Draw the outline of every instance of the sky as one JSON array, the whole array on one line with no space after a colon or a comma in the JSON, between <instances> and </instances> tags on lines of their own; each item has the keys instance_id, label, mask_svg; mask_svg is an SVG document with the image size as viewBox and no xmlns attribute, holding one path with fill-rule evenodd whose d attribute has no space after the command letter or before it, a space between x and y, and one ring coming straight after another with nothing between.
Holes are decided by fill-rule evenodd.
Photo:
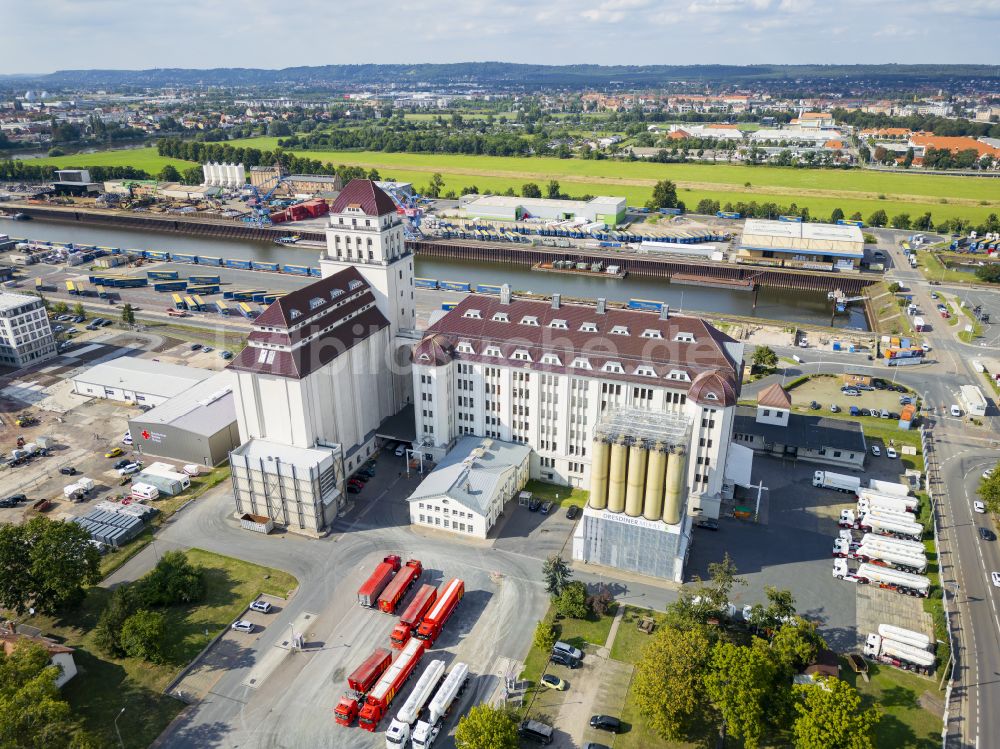
<instances>
[{"instance_id":1,"label":"sky","mask_svg":"<svg viewBox=\"0 0 1000 749\"><path fill-rule=\"evenodd\" d=\"M989 42L1000 38L1000 0L448 0L382 0L89 0L0 0L0 74L49 72L59 69L104 68L112 69L244 67L273 68L323 64L495 61L546 64L588 63L609 64L1000 63L1000 46Z\"/></svg>"}]
</instances>

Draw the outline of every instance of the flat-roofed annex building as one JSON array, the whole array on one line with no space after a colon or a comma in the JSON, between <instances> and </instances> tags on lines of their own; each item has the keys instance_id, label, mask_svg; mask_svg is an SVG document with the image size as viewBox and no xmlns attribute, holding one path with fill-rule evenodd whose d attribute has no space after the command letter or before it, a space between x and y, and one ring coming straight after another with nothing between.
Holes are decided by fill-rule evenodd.
<instances>
[{"instance_id":1,"label":"flat-roofed annex building","mask_svg":"<svg viewBox=\"0 0 1000 749\"><path fill-rule=\"evenodd\" d=\"M856 270L864 256L864 241L861 229L856 226L756 219L746 219L737 254L737 260L756 262L768 262L789 267L831 267L841 270Z\"/></svg>"},{"instance_id":2,"label":"flat-roofed annex building","mask_svg":"<svg viewBox=\"0 0 1000 749\"><path fill-rule=\"evenodd\" d=\"M151 406L157 406L181 394L214 374L209 370L134 357L122 356L115 359L95 365L73 377L74 391L78 394Z\"/></svg>"}]
</instances>

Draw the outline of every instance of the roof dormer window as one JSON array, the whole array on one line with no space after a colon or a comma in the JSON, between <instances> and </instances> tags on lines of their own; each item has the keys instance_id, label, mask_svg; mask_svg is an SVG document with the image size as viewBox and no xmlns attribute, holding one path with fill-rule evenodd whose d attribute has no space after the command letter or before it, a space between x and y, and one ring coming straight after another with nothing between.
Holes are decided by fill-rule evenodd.
<instances>
[{"instance_id":1,"label":"roof dormer window","mask_svg":"<svg viewBox=\"0 0 1000 749\"><path fill-rule=\"evenodd\" d=\"M294 320L300 317L302 313L299 310L295 309L290 309L289 314L290 318Z\"/></svg>"},{"instance_id":2,"label":"roof dormer window","mask_svg":"<svg viewBox=\"0 0 1000 749\"><path fill-rule=\"evenodd\" d=\"M629 330L627 326L616 325L611 328L610 335L618 335L625 336L629 335Z\"/></svg>"},{"instance_id":3,"label":"roof dormer window","mask_svg":"<svg viewBox=\"0 0 1000 749\"><path fill-rule=\"evenodd\" d=\"M482 319L480 310L476 309L468 309L463 314L463 318L470 319Z\"/></svg>"},{"instance_id":4,"label":"roof dormer window","mask_svg":"<svg viewBox=\"0 0 1000 749\"><path fill-rule=\"evenodd\" d=\"M502 354L499 347L494 346L490 346L485 349L484 355L492 357L503 358Z\"/></svg>"},{"instance_id":5,"label":"roof dormer window","mask_svg":"<svg viewBox=\"0 0 1000 749\"><path fill-rule=\"evenodd\" d=\"M624 370L620 362L613 361L609 361L604 364L602 368L603 372L620 374L624 374Z\"/></svg>"},{"instance_id":6,"label":"roof dormer window","mask_svg":"<svg viewBox=\"0 0 1000 749\"><path fill-rule=\"evenodd\" d=\"M461 353L475 354L475 352L471 344L466 341L462 341L457 345L456 350Z\"/></svg>"},{"instance_id":7,"label":"roof dormer window","mask_svg":"<svg viewBox=\"0 0 1000 749\"><path fill-rule=\"evenodd\" d=\"M649 339L662 339L662 335L660 331L655 329L647 329L642 333L641 337Z\"/></svg>"},{"instance_id":8,"label":"roof dormer window","mask_svg":"<svg viewBox=\"0 0 1000 749\"><path fill-rule=\"evenodd\" d=\"M349 282L348 287L349 290L354 290L362 286L363 282L358 279L354 279Z\"/></svg>"},{"instance_id":9,"label":"roof dormer window","mask_svg":"<svg viewBox=\"0 0 1000 749\"><path fill-rule=\"evenodd\" d=\"M331 299L335 299L345 293L343 290L338 288L331 290L330 295Z\"/></svg>"},{"instance_id":10,"label":"roof dormer window","mask_svg":"<svg viewBox=\"0 0 1000 749\"><path fill-rule=\"evenodd\" d=\"M549 324L548 328L555 329L559 329L564 330L568 329L567 321L563 319L553 319Z\"/></svg>"},{"instance_id":11,"label":"roof dormer window","mask_svg":"<svg viewBox=\"0 0 1000 749\"><path fill-rule=\"evenodd\" d=\"M646 366L638 366L635 370L634 374L640 376L655 377L656 375L655 371L652 367Z\"/></svg>"},{"instance_id":12,"label":"roof dormer window","mask_svg":"<svg viewBox=\"0 0 1000 749\"><path fill-rule=\"evenodd\" d=\"M542 364L554 365L561 366L561 360L556 354L547 353L542 356L541 361Z\"/></svg>"},{"instance_id":13,"label":"roof dormer window","mask_svg":"<svg viewBox=\"0 0 1000 749\"><path fill-rule=\"evenodd\" d=\"M581 357L577 357L572 361L571 367L583 369L591 371L592 367L588 359Z\"/></svg>"},{"instance_id":14,"label":"roof dormer window","mask_svg":"<svg viewBox=\"0 0 1000 749\"><path fill-rule=\"evenodd\" d=\"M674 336L674 341L679 342L695 342L695 338L693 334L689 332L679 332Z\"/></svg>"},{"instance_id":15,"label":"roof dormer window","mask_svg":"<svg viewBox=\"0 0 1000 749\"><path fill-rule=\"evenodd\" d=\"M315 297L310 300L309 304L311 311L316 309L324 304L326 300L320 297Z\"/></svg>"},{"instance_id":16,"label":"roof dormer window","mask_svg":"<svg viewBox=\"0 0 1000 749\"><path fill-rule=\"evenodd\" d=\"M508 313L504 312L496 312L492 317L492 321L497 322L501 322L505 323L509 322L509 318Z\"/></svg>"},{"instance_id":17,"label":"roof dormer window","mask_svg":"<svg viewBox=\"0 0 1000 749\"><path fill-rule=\"evenodd\" d=\"M597 333L598 329L597 324L593 322L583 322L580 327L579 332Z\"/></svg>"},{"instance_id":18,"label":"roof dormer window","mask_svg":"<svg viewBox=\"0 0 1000 749\"><path fill-rule=\"evenodd\" d=\"M519 324L523 325L537 327L539 326L538 318L535 316L523 316Z\"/></svg>"},{"instance_id":19,"label":"roof dormer window","mask_svg":"<svg viewBox=\"0 0 1000 749\"><path fill-rule=\"evenodd\" d=\"M687 373L683 370L673 369L668 374L666 378L672 380L685 381L689 381L690 379Z\"/></svg>"},{"instance_id":20,"label":"roof dormer window","mask_svg":"<svg viewBox=\"0 0 1000 749\"><path fill-rule=\"evenodd\" d=\"M534 361L526 349L516 349L511 356L512 359L523 361Z\"/></svg>"}]
</instances>

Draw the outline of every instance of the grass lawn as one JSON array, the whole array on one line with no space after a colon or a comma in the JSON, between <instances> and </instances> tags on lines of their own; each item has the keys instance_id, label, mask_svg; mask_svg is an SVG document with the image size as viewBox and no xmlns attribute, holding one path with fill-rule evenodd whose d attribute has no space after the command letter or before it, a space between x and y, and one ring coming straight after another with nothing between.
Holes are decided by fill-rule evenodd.
<instances>
[{"instance_id":1,"label":"grass lawn","mask_svg":"<svg viewBox=\"0 0 1000 749\"><path fill-rule=\"evenodd\" d=\"M81 607L62 618L35 616L27 622L76 649L74 656L80 673L62 690L74 711L82 717L87 728L97 736L99 747L118 746L113 721L124 704L128 707L119 720L119 727L126 747L146 748L184 706L162 692L179 671L198 654L215 635L237 617L249 601L262 592L285 596L298 585L296 579L288 573L195 549L186 552L190 561L206 569L207 594L203 602L193 606L178 606L165 609L169 639L165 646L167 663L156 665L130 658L119 659L105 656L95 646L93 630L111 594L108 589L91 587Z\"/></svg>"},{"instance_id":2,"label":"grass lawn","mask_svg":"<svg viewBox=\"0 0 1000 749\"><path fill-rule=\"evenodd\" d=\"M953 283L969 283L975 280L975 275L947 268L942 261L940 255L934 251L919 253L918 268L928 280Z\"/></svg>"},{"instance_id":3,"label":"grass lawn","mask_svg":"<svg viewBox=\"0 0 1000 749\"><path fill-rule=\"evenodd\" d=\"M524 490L530 492L542 502L552 501L560 507L568 507L573 505L584 508L590 493L582 489L546 483L538 480L529 480Z\"/></svg>"},{"instance_id":4,"label":"grass lawn","mask_svg":"<svg viewBox=\"0 0 1000 749\"><path fill-rule=\"evenodd\" d=\"M620 718L625 723L629 725L629 731L615 737L614 745L615 749L649 749L653 747L657 749L693 749L704 745L697 743L667 741L658 736L651 728L647 726L645 716L637 706L636 701L626 699ZM734 740L729 740L732 745L740 745Z\"/></svg>"},{"instance_id":5,"label":"grass lawn","mask_svg":"<svg viewBox=\"0 0 1000 749\"><path fill-rule=\"evenodd\" d=\"M84 168L94 166L112 166L129 165L155 175L167 165L172 165L180 171L198 165L194 162L178 159L160 156L154 146L145 148L109 150L83 154L72 154L64 156L32 159L27 163L41 165L48 165L58 168Z\"/></svg>"},{"instance_id":6,"label":"grass lawn","mask_svg":"<svg viewBox=\"0 0 1000 749\"><path fill-rule=\"evenodd\" d=\"M875 745L881 749L893 749L905 747L909 749L930 749L941 745L942 720L940 715L924 708L919 702L920 696L926 692L939 701L943 700L943 693L938 692L936 681L887 666L869 663L870 683L860 679L847 665L845 661L841 663L841 677L856 687L868 704L878 701L884 716L876 728Z\"/></svg>"},{"instance_id":7,"label":"grass lawn","mask_svg":"<svg viewBox=\"0 0 1000 749\"><path fill-rule=\"evenodd\" d=\"M632 664L637 663L646 645L651 640L651 635L639 630L637 625L640 619L647 616L652 617L659 628L665 619L665 614L647 609L630 606L626 606L624 611L623 618L617 631L610 655L612 659Z\"/></svg>"}]
</instances>

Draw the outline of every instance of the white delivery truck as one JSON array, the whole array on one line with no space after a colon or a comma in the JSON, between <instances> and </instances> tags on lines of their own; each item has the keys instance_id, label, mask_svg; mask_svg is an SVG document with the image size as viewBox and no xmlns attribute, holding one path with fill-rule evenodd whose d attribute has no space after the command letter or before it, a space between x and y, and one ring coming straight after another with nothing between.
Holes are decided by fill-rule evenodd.
<instances>
[{"instance_id":1,"label":"white delivery truck","mask_svg":"<svg viewBox=\"0 0 1000 749\"><path fill-rule=\"evenodd\" d=\"M444 721L454 703L464 690L469 678L467 665L463 663L457 663L448 675L440 688L431 701L428 707L427 720L418 720L413 732L412 741L413 749L430 749L443 728Z\"/></svg>"},{"instance_id":2,"label":"white delivery truck","mask_svg":"<svg viewBox=\"0 0 1000 749\"><path fill-rule=\"evenodd\" d=\"M386 745L387 749L403 749L409 741L411 734L411 730L423 709L440 683L445 670L445 661L435 660L428 665L407 700L401 708L387 730L385 736Z\"/></svg>"},{"instance_id":3,"label":"white delivery truck","mask_svg":"<svg viewBox=\"0 0 1000 749\"><path fill-rule=\"evenodd\" d=\"M856 493L861 485L861 481L859 477L842 474L826 471L814 471L813 486L847 492Z\"/></svg>"},{"instance_id":4,"label":"white delivery truck","mask_svg":"<svg viewBox=\"0 0 1000 749\"><path fill-rule=\"evenodd\" d=\"M871 479L868 483L868 488L873 491L885 494L902 497L907 497L910 492L910 487L902 483L892 482L875 479Z\"/></svg>"}]
</instances>

